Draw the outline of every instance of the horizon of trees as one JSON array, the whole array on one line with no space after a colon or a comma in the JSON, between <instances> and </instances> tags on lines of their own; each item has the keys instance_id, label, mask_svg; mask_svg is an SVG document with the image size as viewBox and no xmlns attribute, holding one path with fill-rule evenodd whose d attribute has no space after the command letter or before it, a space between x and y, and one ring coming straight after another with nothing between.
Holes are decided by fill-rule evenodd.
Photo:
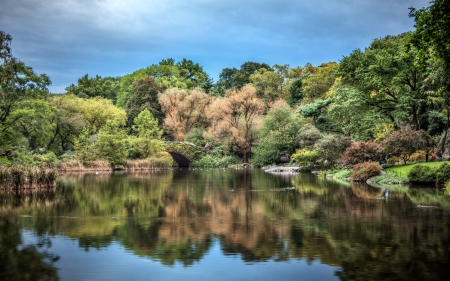
<instances>
[{"instance_id":1,"label":"horizon of trees","mask_svg":"<svg viewBox=\"0 0 450 281\"><path fill-rule=\"evenodd\" d=\"M63 95L53 95L49 93L50 78L44 74L37 74L28 66L13 56L10 46L13 37L0 31L0 164L23 163L36 163L35 154L52 154L50 158L70 154L79 159L96 158L107 159L114 166L126 158L152 157L164 151L162 140L189 141L207 148L207 152L215 157L240 157L245 163L250 159L261 165L275 163L280 156L303 152L314 157L314 161L337 163L351 143L374 141L380 144L388 137L392 141L392 135L401 137L411 131L420 131L421 141L412 142L408 151L446 151L450 126L450 65L448 51L441 44L450 44L448 37L442 37L439 27L447 26L445 17L439 19L439 12L446 9L448 0L435 0L430 7L418 10L411 8L410 16L415 18L417 31L375 39L364 50L356 49L339 62L325 62L316 67L308 63L304 66L274 65L249 61L242 64L240 68L223 68L216 84L199 64L185 58L178 62L170 58L120 77L91 77L87 74L78 79L77 85L70 84ZM382 148L382 153L409 159L404 154L394 150L391 145ZM327 153L331 144L350 137L351 141L335 145L333 153Z\"/></svg>"}]
</instances>

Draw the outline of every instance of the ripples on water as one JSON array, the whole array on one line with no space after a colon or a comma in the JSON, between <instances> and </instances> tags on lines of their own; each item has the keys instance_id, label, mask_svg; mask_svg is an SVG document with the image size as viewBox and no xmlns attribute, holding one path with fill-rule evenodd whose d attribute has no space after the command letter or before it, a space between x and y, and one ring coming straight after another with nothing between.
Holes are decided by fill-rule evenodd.
<instances>
[{"instance_id":1,"label":"ripples on water","mask_svg":"<svg viewBox=\"0 0 450 281\"><path fill-rule=\"evenodd\" d=\"M391 191L387 200L380 200L381 190L363 185L345 185L306 174L274 176L259 170L209 169L185 170L159 172L86 174L67 174L60 179L56 190L44 191L0 193L0 280L134 280L279 280L445 280L449 277L450 237L450 198L437 189L422 189L396 188Z\"/></svg>"}]
</instances>

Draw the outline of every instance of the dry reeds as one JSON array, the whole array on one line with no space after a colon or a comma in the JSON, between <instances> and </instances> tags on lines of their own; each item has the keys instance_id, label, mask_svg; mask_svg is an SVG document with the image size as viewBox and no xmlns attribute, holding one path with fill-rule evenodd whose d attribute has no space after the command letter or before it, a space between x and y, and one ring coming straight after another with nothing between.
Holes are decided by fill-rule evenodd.
<instances>
[{"instance_id":1,"label":"dry reeds","mask_svg":"<svg viewBox=\"0 0 450 281\"><path fill-rule=\"evenodd\" d=\"M0 166L0 188L5 189L15 189L38 188L46 188L55 186L55 181L58 175L57 171L55 169L34 167L33 168L21 166L17 166L5 167Z\"/></svg>"},{"instance_id":2,"label":"dry reeds","mask_svg":"<svg viewBox=\"0 0 450 281\"><path fill-rule=\"evenodd\" d=\"M171 163L168 159L151 157L152 158L140 159L134 159L132 160L128 159L123 162L123 165L126 170L157 170L170 168L172 164Z\"/></svg>"},{"instance_id":3,"label":"dry reeds","mask_svg":"<svg viewBox=\"0 0 450 281\"><path fill-rule=\"evenodd\" d=\"M94 171L111 171L113 168L108 160L99 160L84 162L74 159L70 159L72 160L61 162L57 169L63 172L73 172Z\"/></svg>"}]
</instances>

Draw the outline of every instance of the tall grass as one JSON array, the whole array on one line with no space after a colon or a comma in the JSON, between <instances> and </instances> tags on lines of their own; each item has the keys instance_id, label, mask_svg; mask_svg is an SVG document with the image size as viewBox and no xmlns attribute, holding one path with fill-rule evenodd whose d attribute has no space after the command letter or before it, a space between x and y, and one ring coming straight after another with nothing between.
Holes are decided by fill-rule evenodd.
<instances>
[{"instance_id":1,"label":"tall grass","mask_svg":"<svg viewBox=\"0 0 450 281\"><path fill-rule=\"evenodd\" d=\"M0 188L5 189L15 189L38 188L46 188L55 186L55 181L58 176L57 170L51 168L47 168L33 167L33 168L22 166L16 166L6 167L0 166Z\"/></svg>"},{"instance_id":2,"label":"tall grass","mask_svg":"<svg viewBox=\"0 0 450 281\"><path fill-rule=\"evenodd\" d=\"M151 158L141 159L128 159L123 162L123 165L126 170L154 170L170 168L172 165L171 161L169 159L163 158L149 157Z\"/></svg>"},{"instance_id":3,"label":"tall grass","mask_svg":"<svg viewBox=\"0 0 450 281\"><path fill-rule=\"evenodd\" d=\"M109 162L110 161L104 160L99 160L83 162L76 159L72 159L65 161L61 162L58 166L58 170L65 172L92 171L109 171L113 169L113 168Z\"/></svg>"}]
</instances>

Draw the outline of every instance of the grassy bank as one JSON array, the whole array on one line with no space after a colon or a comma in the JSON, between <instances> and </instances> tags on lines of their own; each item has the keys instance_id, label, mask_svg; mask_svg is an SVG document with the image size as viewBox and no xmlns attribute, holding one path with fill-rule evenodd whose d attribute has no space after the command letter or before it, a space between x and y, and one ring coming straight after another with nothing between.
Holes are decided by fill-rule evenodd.
<instances>
[{"instance_id":1,"label":"grassy bank","mask_svg":"<svg viewBox=\"0 0 450 281\"><path fill-rule=\"evenodd\" d=\"M441 166L441 165L446 162L422 162L418 163L403 165L398 165L394 166L384 169L384 171L388 174L394 174L398 176L406 179L409 172L412 168L413 167L420 164L421 165L427 166L431 168L437 168Z\"/></svg>"}]
</instances>

